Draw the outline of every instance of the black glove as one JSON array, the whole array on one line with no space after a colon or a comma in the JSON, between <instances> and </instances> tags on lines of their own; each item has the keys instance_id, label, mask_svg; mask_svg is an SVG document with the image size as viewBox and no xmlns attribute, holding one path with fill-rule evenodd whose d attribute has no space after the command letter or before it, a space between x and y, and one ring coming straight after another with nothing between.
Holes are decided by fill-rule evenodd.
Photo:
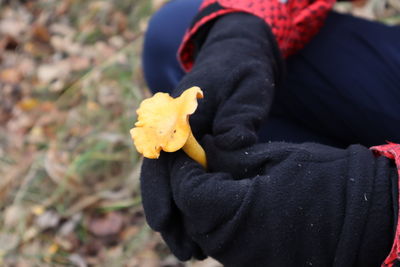
<instances>
[{"instance_id":1,"label":"black glove","mask_svg":"<svg viewBox=\"0 0 400 267\"><path fill-rule=\"evenodd\" d=\"M375 158L368 148L357 145L352 146L347 149L339 149L311 143L303 144L274 143L266 144L258 144L233 151L224 150L218 147L218 138L206 135L203 140L209 163L209 172L205 171L200 165L189 158L182 152L163 155L164 164L169 164L169 171L160 178L166 178L162 182L152 179L152 188L148 182L146 190L154 196L153 203L159 203L151 209L146 209L146 216L170 221L160 232L176 256L182 260L186 260L191 256L199 257L203 254L214 257L226 266L379 266L389 252L393 240L397 181L397 171L387 158ZM166 209L156 197L164 194L166 189L172 194L173 200L168 199L168 203L174 207L167 218ZM143 179L152 178L143 172Z\"/></svg>"},{"instance_id":2,"label":"black glove","mask_svg":"<svg viewBox=\"0 0 400 267\"><path fill-rule=\"evenodd\" d=\"M230 43L246 47L247 36L259 25L259 19L243 14L233 14L222 18L216 22L200 52L194 68L184 79L182 89L195 85L200 85L211 98L200 105L201 111L192 122L198 135L213 133L203 137L202 144L206 150L209 167L208 173L183 153L163 153L159 160L144 160L141 177L143 204L149 225L155 230L160 232L174 254L181 260L187 260L192 257L202 258L206 255L212 256L227 266L378 266L389 252L393 236L393 206L397 199L397 193L391 194L397 183L396 169L384 158L375 158L369 150L360 146L354 146L344 150L313 144L294 145L282 143L256 144L256 126L268 110L274 81L274 60L258 55L275 49L255 45L262 31L249 40L253 49L246 52L241 59L240 49L230 48ZM236 56L227 56L227 60L239 59L238 64L229 64L224 77L207 71L209 64L218 64L217 57L232 50ZM222 82L217 84L210 80L209 85L220 84L215 94L205 84L208 77ZM208 64L201 64L203 51L213 54L215 61L209 59ZM258 64L243 63L249 67L245 72L240 66L247 57ZM259 66L264 59L268 63L262 72L249 66ZM229 33L228 29L241 35L233 37L216 38ZM235 72L237 66L240 74L237 80L229 76L229 72ZM191 75L201 80L192 85L188 80ZM204 50L206 48L219 47L220 53ZM204 75L196 74L196 66L202 66L198 72ZM207 126L205 131L201 127L204 122ZM218 46L225 39L227 44ZM266 30L266 41L270 33Z\"/></svg>"},{"instance_id":3,"label":"black glove","mask_svg":"<svg viewBox=\"0 0 400 267\"><path fill-rule=\"evenodd\" d=\"M383 157L375 158L370 150L357 144L346 149L339 149L311 143L299 144L278 143L259 144L233 151L227 151L219 148L217 138L206 136L203 140L209 163L209 174L183 154L175 156L175 160L171 165L171 185L174 201L183 215L186 231L203 250L205 254L215 258L227 266L379 266L389 253L393 240L398 197L397 188L398 180L396 168L392 162Z\"/></svg>"},{"instance_id":4,"label":"black glove","mask_svg":"<svg viewBox=\"0 0 400 267\"><path fill-rule=\"evenodd\" d=\"M207 36L204 43L199 41L198 46L199 51L192 71L185 76L179 84L173 95L178 96L186 89L193 86L200 86L204 92L204 99L200 100L198 109L195 114L190 117L190 124L195 136L199 140L204 134L209 133L217 134L220 146L229 149L237 149L257 142L256 130L261 122L267 115L272 100L275 84L279 81L282 65L279 52L273 36L266 24L259 18L249 14L237 13L221 17L208 27L208 32L202 31L198 39L205 39L201 36ZM202 251L186 232L183 219L172 198L169 173L166 154L162 152L160 158L156 160L145 159L142 167L141 186L144 209L148 223L154 230L159 231L175 255L182 260L186 260L195 255L198 259L204 257ZM223 120L224 124L213 124L213 120Z\"/></svg>"},{"instance_id":5,"label":"black glove","mask_svg":"<svg viewBox=\"0 0 400 267\"><path fill-rule=\"evenodd\" d=\"M252 15L243 13L228 14L220 18L211 26L203 45L200 40L198 46L199 51L193 69L181 80L173 94L176 97L188 88L194 86L198 86L204 91L204 99L200 100L198 109L190 119L190 123L195 136L200 139L205 133L213 133L222 136L221 144L228 149L234 149L238 147L237 140L243 146L257 141L255 130L266 116L270 108L272 102L275 84L280 82L283 64L280 57L280 53L271 31L261 19ZM246 134L247 143L243 143L243 136L237 136L227 132L235 129L242 126L241 134ZM212 122L222 116L225 121L224 125L217 125ZM207 27L204 27L199 35L206 35ZM223 138L224 134L229 138ZM199 40L204 39L200 36Z\"/></svg>"}]
</instances>

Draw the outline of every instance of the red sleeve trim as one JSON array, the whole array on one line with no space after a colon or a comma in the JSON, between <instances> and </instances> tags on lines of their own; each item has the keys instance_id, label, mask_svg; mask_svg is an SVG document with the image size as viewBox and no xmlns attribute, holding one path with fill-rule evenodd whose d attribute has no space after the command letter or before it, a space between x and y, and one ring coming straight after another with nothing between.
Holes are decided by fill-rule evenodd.
<instances>
[{"instance_id":1,"label":"red sleeve trim","mask_svg":"<svg viewBox=\"0 0 400 267\"><path fill-rule=\"evenodd\" d=\"M185 35L178 52L178 58L184 70L189 71L193 67L195 47L194 36L201 26L222 15L235 12L244 12L252 14L261 18L269 25L274 35L282 54L285 58L295 53L304 47L304 46L319 30L323 24L327 14L331 9L336 0L316 0L312 1L306 0L270 0L266 1L260 0L204 0L200 8L200 12L195 18L193 24Z\"/></svg>"},{"instance_id":2,"label":"red sleeve trim","mask_svg":"<svg viewBox=\"0 0 400 267\"><path fill-rule=\"evenodd\" d=\"M394 241L391 250L389 254L380 267L391 267L395 264L399 262L400 258L400 193L399 195L399 207L398 214L397 223ZM369 148L374 152L379 155L381 155L394 160L397 168L398 173L398 177L400 177L400 144L397 144L389 142L385 145L376 146ZM398 179L398 187L400 191L400 179Z\"/></svg>"}]
</instances>

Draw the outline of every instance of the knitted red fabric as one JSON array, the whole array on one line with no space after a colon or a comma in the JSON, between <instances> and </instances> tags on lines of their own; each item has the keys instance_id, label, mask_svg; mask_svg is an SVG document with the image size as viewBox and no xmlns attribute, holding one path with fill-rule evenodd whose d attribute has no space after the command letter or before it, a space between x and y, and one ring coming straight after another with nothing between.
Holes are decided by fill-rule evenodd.
<instances>
[{"instance_id":1,"label":"knitted red fabric","mask_svg":"<svg viewBox=\"0 0 400 267\"><path fill-rule=\"evenodd\" d=\"M399 199L399 207L397 223L395 236L393 245L391 251L387 257L384 261L381 266L384 267L391 267L400 262L400 226L399 222L400 222L399 218L400 212L400 197ZM385 156L391 159L394 159L398 171L398 175L400 178L400 144L390 143L390 141L387 145L376 146L369 148L379 155ZM400 191L400 180L399 178L398 186Z\"/></svg>"},{"instance_id":2,"label":"knitted red fabric","mask_svg":"<svg viewBox=\"0 0 400 267\"><path fill-rule=\"evenodd\" d=\"M245 12L253 14L263 19L270 27L275 36L283 56L287 57L295 53L305 45L318 31L322 26L328 12L330 11L336 0L204 0L201 6L200 12L214 5L220 8L212 8L213 11L202 16L196 17L195 21L184 37L183 42L179 50L179 58L185 70L188 71L192 68L193 60L194 44L192 38L199 28L216 17L229 13L236 12Z\"/></svg>"}]
</instances>

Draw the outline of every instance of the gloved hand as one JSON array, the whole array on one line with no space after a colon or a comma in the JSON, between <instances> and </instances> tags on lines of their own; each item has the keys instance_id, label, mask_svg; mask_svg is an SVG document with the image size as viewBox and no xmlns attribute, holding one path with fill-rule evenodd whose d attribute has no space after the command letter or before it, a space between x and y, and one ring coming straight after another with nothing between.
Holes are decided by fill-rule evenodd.
<instances>
[{"instance_id":1,"label":"gloved hand","mask_svg":"<svg viewBox=\"0 0 400 267\"><path fill-rule=\"evenodd\" d=\"M172 96L178 96L186 89L193 86L198 86L202 88L204 95L195 114L191 116L190 121L193 133L198 140L207 133L212 133L218 136L220 146L231 150L246 146L257 142L256 129L267 114L272 100L274 87L279 80L282 67L279 51L270 30L262 20L250 14L237 13L224 16L215 21L210 29L197 57L194 68L182 79ZM141 180L141 188L144 208L148 223L154 230L159 231L173 252L182 260L186 260L193 256L201 258L203 253L197 245L186 232L181 212L177 208L173 199L170 184L170 173L168 167L168 155L162 152L160 158L156 160L145 159L142 167ZM222 119L223 124L213 122Z\"/></svg>"},{"instance_id":2,"label":"gloved hand","mask_svg":"<svg viewBox=\"0 0 400 267\"><path fill-rule=\"evenodd\" d=\"M282 71L282 63L278 49L271 32L262 20L250 14L239 13L227 15L217 20L209 31L196 59L195 66L179 83L172 95L177 96L191 86L198 86L204 91L204 98L199 102L199 106L195 114L191 116L190 123L196 138L200 138L206 133L216 133L220 135L228 129L233 131L237 126L244 127L249 143L255 143L257 139L254 129L257 129L260 123L266 116L270 108L276 83L280 82ZM238 141L244 137L229 134L230 139L224 140L223 145L227 148L235 149ZM222 126L213 124L213 120L223 116L226 123ZM241 141L239 145L245 145Z\"/></svg>"},{"instance_id":3,"label":"gloved hand","mask_svg":"<svg viewBox=\"0 0 400 267\"><path fill-rule=\"evenodd\" d=\"M183 80L178 89L182 90L194 85L202 87L205 92L205 100L200 105L199 113L193 117L192 123L196 137L203 136L201 140L207 154L209 168L207 172L181 152L169 154L164 152L158 160L145 160L142 168L141 179L143 203L148 224L155 230L159 231L174 254L183 261L193 257L201 259L206 255L212 256L227 266L295 266L302 265L325 266L375 266L381 263L388 252L392 241L393 214L392 183L397 181L396 171L385 158L375 158L367 148L356 146L344 150L313 144L295 145L282 143L256 144L256 126L267 112L272 96L275 57L270 54L274 49L263 45L267 43L264 38L260 38L261 30L255 39L246 40L251 36L249 29L257 29L258 19L245 14L231 14L218 20L213 27L192 71ZM227 35L237 31L238 36ZM220 48L215 53L212 48ZM230 77L229 71L236 73ZM268 30L264 36L268 39ZM232 43L237 46L228 47Z\"/></svg>"},{"instance_id":4,"label":"gloved hand","mask_svg":"<svg viewBox=\"0 0 400 267\"><path fill-rule=\"evenodd\" d=\"M204 255L212 256L226 266L379 266L389 252L392 243L397 193L392 193L397 183L396 168L384 157L375 158L369 149L356 145L343 150L316 144L294 144L280 143L258 144L235 150L226 150L219 147L217 137L206 135L202 142L207 153L209 168L208 172L182 152L163 154L161 170L156 160L146 160L142 172L142 192L148 221L161 223L156 226L175 255L182 260L187 260L191 257L202 259ZM223 120L214 122L223 124Z\"/></svg>"},{"instance_id":5,"label":"gloved hand","mask_svg":"<svg viewBox=\"0 0 400 267\"><path fill-rule=\"evenodd\" d=\"M392 195L392 189L396 188L397 178L396 170L385 157L375 158L370 150L357 144L346 149L339 149L311 143L301 145L282 143L259 144L233 151L227 151L218 147L218 138L207 136L203 140L209 163L209 172L204 171L201 166L182 153L169 154L170 168L170 186L174 202L181 215L182 225L188 237L207 255L214 257L226 266L379 266L388 254L393 240L394 218L394 204L397 200L397 193Z\"/></svg>"}]
</instances>

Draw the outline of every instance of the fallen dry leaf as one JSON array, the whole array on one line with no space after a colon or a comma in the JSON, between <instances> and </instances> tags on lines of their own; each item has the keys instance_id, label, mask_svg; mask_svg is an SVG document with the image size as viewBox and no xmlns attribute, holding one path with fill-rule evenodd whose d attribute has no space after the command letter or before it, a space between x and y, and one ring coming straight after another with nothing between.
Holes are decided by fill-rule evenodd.
<instances>
[{"instance_id":1,"label":"fallen dry leaf","mask_svg":"<svg viewBox=\"0 0 400 267\"><path fill-rule=\"evenodd\" d=\"M128 20L125 14L121 13L123 12L116 11L117 12L113 12L115 13L111 15L111 18L114 24L116 25L118 32L122 32L126 29L128 24Z\"/></svg>"},{"instance_id":2,"label":"fallen dry leaf","mask_svg":"<svg viewBox=\"0 0 400 267\"><path fill-rule=\"evenodd\" d=\"M76 253L69 255L68 260L69 258L69 260L74 266L79 267L84 267L88 266L84 258L80 255Z\"/></svg>"},{"instance_id":3,"label":"fallen dry leaf","mask_svg":"<svg viewBox=\"0 0 400 267\"><path fill-rule=\"evenodd\" d=\"M109 263L110 262L115 262L117 260L122 258L124 253L123 248L122 246L114 246L109 248L105 251L105 255L107 258Z\"/></svg>"},{"instance_id":4,"label":"fallen dry leaf","mask_svg":"<svg viewBox=\"0 0 400 267\"><path fill-rule=\"evenodd\" d=\"M45 84L48 84L53 81L58 79L65 80L68 76L70 74L71 68L70 62L66 60L62 60L53 64L44 64L39 67L38 72L38 77L41 82Z\"/></svg>"},{"instance_id":5,"label":"fallen dry leaf","mask_svg":"<svg viewBox=\"0 0 400 267\"><path fill-rule=\"evenodd\" d=\"M388 0L388 1L392 7L393 6L397 11L400 11L400 1L396 0Z\"/></svg>"},{"instance_id":6,"label":"fallen dry leaf","mask_svg":"<svg viewBox=\"0 0 400 267\"><path fill-rule=\"evenodd\" d=\"M90 59L85 57L73 56L69 58L69 60L70 66L72 71L79 71L84 70L90 67Z\"/></svg>"},{"instance_id":7,"label":"fallen dry leaf","mask_svg":"<svg viewBox=\"0 0 400 267\"><path fill-rule=\"evenodd\" d=\"M111 9L112 7L111 3L104 1L92 1L89 5L89 10L91 10L93 12L107 11Z\"/></svg>"},{"instance_id":8,"label":"fallen dry leaf","mask_svg":"<svg viewBox=\"0 0 400 267\"><path fill-rule=\"evenodd\" d=\"M99 110L100 109L100 105L93 101L88 101L86 105L86 109L87 107L88 111L95 112Z\"/></svg>"},{"instance_id":9,"label":"fallen dry leaf","mask_svg":"<svg viewBox=\"0 0 400 267\"><path fill-rule=\"evenodd\" d=\"M97 51L98 55L98 56L101 61L105 60L112 56L116 53L116 50L112 47L106 43L102 41L100 41L95 44L96 53Z\"/></svg>"},{"instance_id":10,"label":"fallen dry leaf","mask_svg":"<svg viewBox=\"0 0 400 267\"><path fill-rule=\"evenodd\" d=\"M15 50L18 46L19 44L16 38L12 36L8 35L5 35L0 41L0 51L7 50Z\"/></svg>"},{"instance_id":11,"label":"fallen dry leaf","mask_svg":"<svg viewBox=\"0 0 400 267\"><path fill-rule=\"evenodd\" d=\"M89 231L95 235L100 237L112 235L119 233L123 226L123 217L120 213L116 212L109 212L111 213L107 213L105 216L99 217L95 217L90 219L88 226Z\"/></svg>"},{"instance_id":12,"label":"fallen dry leaf","mask_svg":"<svg viewBox=\"0 0 400 267\"><path fill-rule=\"evenodd\" d=\"M98 98L99 102L102 106L109 107L115 104L120 103L120 100L122 96L120 94L120 90L118 90L116 85L112 84L105 84L99 86L98 94Z\"/></svg>"},{"instance_id":13,"label":"fallen dry leaf","mask_svg":"<svg viewBox=\"0 0 400 267\"><path fill-rule=\"evenodd\" d=\"M0 107L1 105L0 112L0 123L1 125L5 125L12 117L12 106L7 103L0 100Z\"/></svg>"},{"instance_id":14,"label":"fallen dry leaf","mask_svg":"<svg viewBox=\"0 0 400 267\"><path fill-rule=\"evenodd\" d=\"M53 255L59 250L59 245L55 243L52 243L47 249L46 254L44 256L43 260L46 262L51 263Z\"/></svg>"},{"instance_id":15,"label":"fallen dry leaf","mask_svg":"<svg viewBox=\"0 0 400 267\"><path fill-rule=\"evenodd\" d=\"M352 2L355 7L361 7L365 5L368 1L369 0L353 0L353 2Z\"/></svg>"},{"instance_id":16,"label":"fallen dry leaf","mask_svg":"<svg viewBox=\"0 0 400 267\"><path fill-rule=\"evenodd\" d=\"M40 232L39 230L36 226L32 226L30 227L23 233L22 240L23 242L27 242L31 240L36 237L39 233Z\"/></svg>"},{"instance_id":17,"label":"fallen dry leaf","mask_svg":"<svg viewBox=\"0 0 400 267\"><path fill-rule=\"evenodd\" d=\"M165 0L152 0L152 4L154 8L155 9L159 9L164 3L165 5Z\"/></svg>"},{"instance_id":18,"label":"fallen dry leaf","mask_svg":"<svg viewBox=\"0 0 400 267\"><path fill-rule=\"evenodd\" d=\"M96 204L100 199L101 198L97 195L87 195L81 198L66 211L65 210L64 216L71 216L88 208Z\"/></svg>"},{"instance_id":19,"label":"fallen dry leaf","mask_svg":"<svg viewBox=\"0 0 400 267\"><path fill-rule=\"evenodd\" d=\"M22 206L15 204L14 205L8 206L5 211L4 214L4 222L5 226L10 227L17 225L18 222L23 219L26 214L26 212L25 210Z\"/></svg>"},{"instance_id":20,"label":"fallen dry leaf","mask_svg":"<svg viewBox=\"0 0 400 267\"><path fill-rule=\"evenodd\" d=\"M13 182L15 182L21 179L31 164L33 160L33 156L31 154L27 153L26 153L23 159L16 163L17 164L10 169L10 171L5 174L0 181L0 200L1 202L5 202L6 198L9 197L10 193L12 192L8 189L12 187Z\"/></svg>"},{"instance_id":21,"label":"fallen dry leaf","mask_svg":"<svg viewBox=\"0 0 400 267\"><path fill-rule=\"evenodd\" d=\"M196 261L191 264L190 263L190 267L222 267L222 265L217 261L211 258L208 258L202 261Z\"/></svg>"},{"instance_id":22,"label":"fallen dry leaf","mask_svg":"<svg viewBox=\"0 0 400 267\"><path fill-rule=\"evenodd\" d=\"M35 223L39 228L43 230L53 228L57 226L60 220L60 218L59 214L54 211L49 210L40 215L36 218Z\"/></svg>"},{"instance_id":23,"label":"fallen dry leaf","mask_svg":"<svg viewBox=\"0 0 400 267\"><path fill-rule=\"evenodd\" d=\"M25 111L29 111L35 108L39 105L39 101L37 99L33 98L25 98L23 99L17 103L18 107L23 110Z\"/></svg>"},{"instance_id":24,"label":"fallen dry leaf","mask_svg":"<svg viewBox=\"0 0 400 267\"><path fill-rule=\"evenodd\" d=\"M82 217L82 212L78 212L71 216L71 218L62 224L58 232L58 233L61 237L65 237L69 235L73 232L80 221L81 221Z\"/></svg>"},{"instance_id":25,"label":"fallen dry leaf","mask_svg":"<svg viewBox=\"0 0 400 267\"><path fill-rule=\"evenodd\" d=\"M70 25L60 22L53 22L49 27L50 31L53 36L52 37L60 36L67 37L71 39L73 38L76 33L76 29L72 28Z\"/></svg>"},{"instance_id":26,"label":"fallen dry leaf","mask_svg":"<svg viewBox=\"0 0 400 267\"><path fill-rule=\"evenodd\" d=\"M138 263L137 267L159 267L159 264L160 260L158 255L151 249L146 249L137 254Z\"/></svg>"},{"instance_id":27,"label":"fallen dry leaf","mask_svg":"<svg viewBox=\"0 0 400 267\"><path fill-rule=\"evenodd\" d=\"M128 241L131 240L139 233L140 229L138 226L134 225L128 227L122 231L120 236L122 240Z\"/></svg>"},{"instance_id":28,"label":"fallen dry leaf","mask_svg":"<svg viewBox=\"0 0 400 267\"><path fill-rule=\"evenodd\" d=\"M175 256L171 255L168 256L164 259L162 260L161 265L163 266L180 267L184 267L184 264L179 261Z\"/></svg>"},{"instance_id":29,"label":"fallen dry leaf","mask_svg":"<svg viewBox=\"0 0 400 267\"><path fill-rule=\"evenodd\" d=\"M7 19L0 20L0 33L4 35L8 35L13 37L17 37L21 36L23 32L25 32L28 27L28 23L18 18L9 18Z\"/></svg>"},{"instance_id":30,"label":"fallen dry leaf","mask_svg":"<svg viewBox=\"0 0 400 267\"><path fill-rule=\"evenodd\" d=\"M66 175L68 168L67 161L68 163L68 156L66 152L60 151L56 148L51 145L45 156L44 165L46 171L50 178L57 184L64 184L64 179Z\"/></svg>"},{"instance_id":31,"label":"fallen dry leaf","mask_svg":"<svg viewBox=\"0 0 400 267\"><path fill-rule=\"evenodd\" d=\"M54 103L49 101L46 101L41 103L40 107L39 107L42 112L51 112L55 111L56 107Z\"/></svg>"},{"instance_id":32,"label":"fallen dry leaf","mask_svg":"<svg viewBox=\"0 0 400 267\"><path fill-rule=\"evenodd\" d=\"M5 83L16 84L20 82L22 78L22 75L18 69L14 68L7 68L9 69L5 69L0 72L0 81Z\"/></svg>"},{"instance_id":33,"label":"fallen dry leaf","mask_svg":"<svg viewBox=\"0 0 400 267\"><path fill-rule=\"evenodd\" d=\"M36 41L32 41L24 44L23 48L25 52L32 55L36 57L44 57L48 56L54 52L52 48L49 44L41 42Z\"/></svg>"},{"instance_id":34,"label":"fallen dry leaf","mask_svg":"<svg viewBox=\"0 0 400 267\"><path fill-rule=\"evenodd\" d=\"M5 252L6 252L15 248L18 244L20 239L17 234L9 233L0 233L0 251Z\"/></svg>"},{"instance_id":35,"label":"fallen dry leaf","mask_svg":"<svg viewBox=\"0 0 400 267\"><path fill-rule=\"evenodd\" d=\"M125 43L124 38L123 38L120 36L114 36L110 38L108 42L110 43L108 44L110 44L117 49L122 49L125 45Z\"/></svg>"},{"instance_id":36,"label":"fallen dry leaf","mask_svg":"<svg viewBox=\"0 0 400 267\"><path fill-rule=\"evenodd\" d=\"M69 252L73 251L81 245L79 240L75 233L71 233L66 236L56 236L55 241L64 251L68 251Z\"/></svg>"},{"instance_id":37,"label":"fallen dry leaf","mask_svg":"<svg viewBox=\"0 0 400 267\"><path fill-rule=\"evenodd\" d=\"M87 242L81 247L80 252L84 255L89 257L87 257L86 258L87 262L90 263L96 264L97 262L95 261L99 259L97 259L89 258L97 255L98 257L101 252L101 251L104 247L100 240L96 239L93 239L88 242Z\"/></svg>"},{"instance_id":38,"label":"fallen dry leaf","mask_svg":"<svg viewBox=\"0 0 400 267\"><path fill-rule=\"evenodd\" d=\"M25 77L29 76L35 73L36 73L36 65L33 59L28 57L25 57L20 60L17 66L18 69L23 75Z\"/></svg>"},{"instance_id":39,"label":"fallen dry leaf","mask_svg":"<svg viewBox=\"0 0 400 267\"><path fill-rule=\"evenodd\" d=\"M32 27L32 37L38 41L44 42L46 43L50 41L50 34L48 30L44 25L40 24L34 24Z\"/></svg>"},{"instance_id":40,"label":"fallen dry leaf","mask_svg":"<svg viewBox=\"0 0 400 267\"><path fill-rule=\"evenodd\" d=\"M46 211L44 206L40 205L34 205L36 206L32 207L31 211L34 215L38 216L43 214Z\"/></svg>"},{"instance_id":41,"label":"fallen dry leaf","mask_svg":"<svg viewBox=\"0 0 400 267\"><path fill-rule=\"evenodd\" d=\"M29 143L35 144L46 143L47 139L45 135L44 128L44 127L36 125L34 126L33 126L26 138Z\"/></svg>"}]
</instances>

